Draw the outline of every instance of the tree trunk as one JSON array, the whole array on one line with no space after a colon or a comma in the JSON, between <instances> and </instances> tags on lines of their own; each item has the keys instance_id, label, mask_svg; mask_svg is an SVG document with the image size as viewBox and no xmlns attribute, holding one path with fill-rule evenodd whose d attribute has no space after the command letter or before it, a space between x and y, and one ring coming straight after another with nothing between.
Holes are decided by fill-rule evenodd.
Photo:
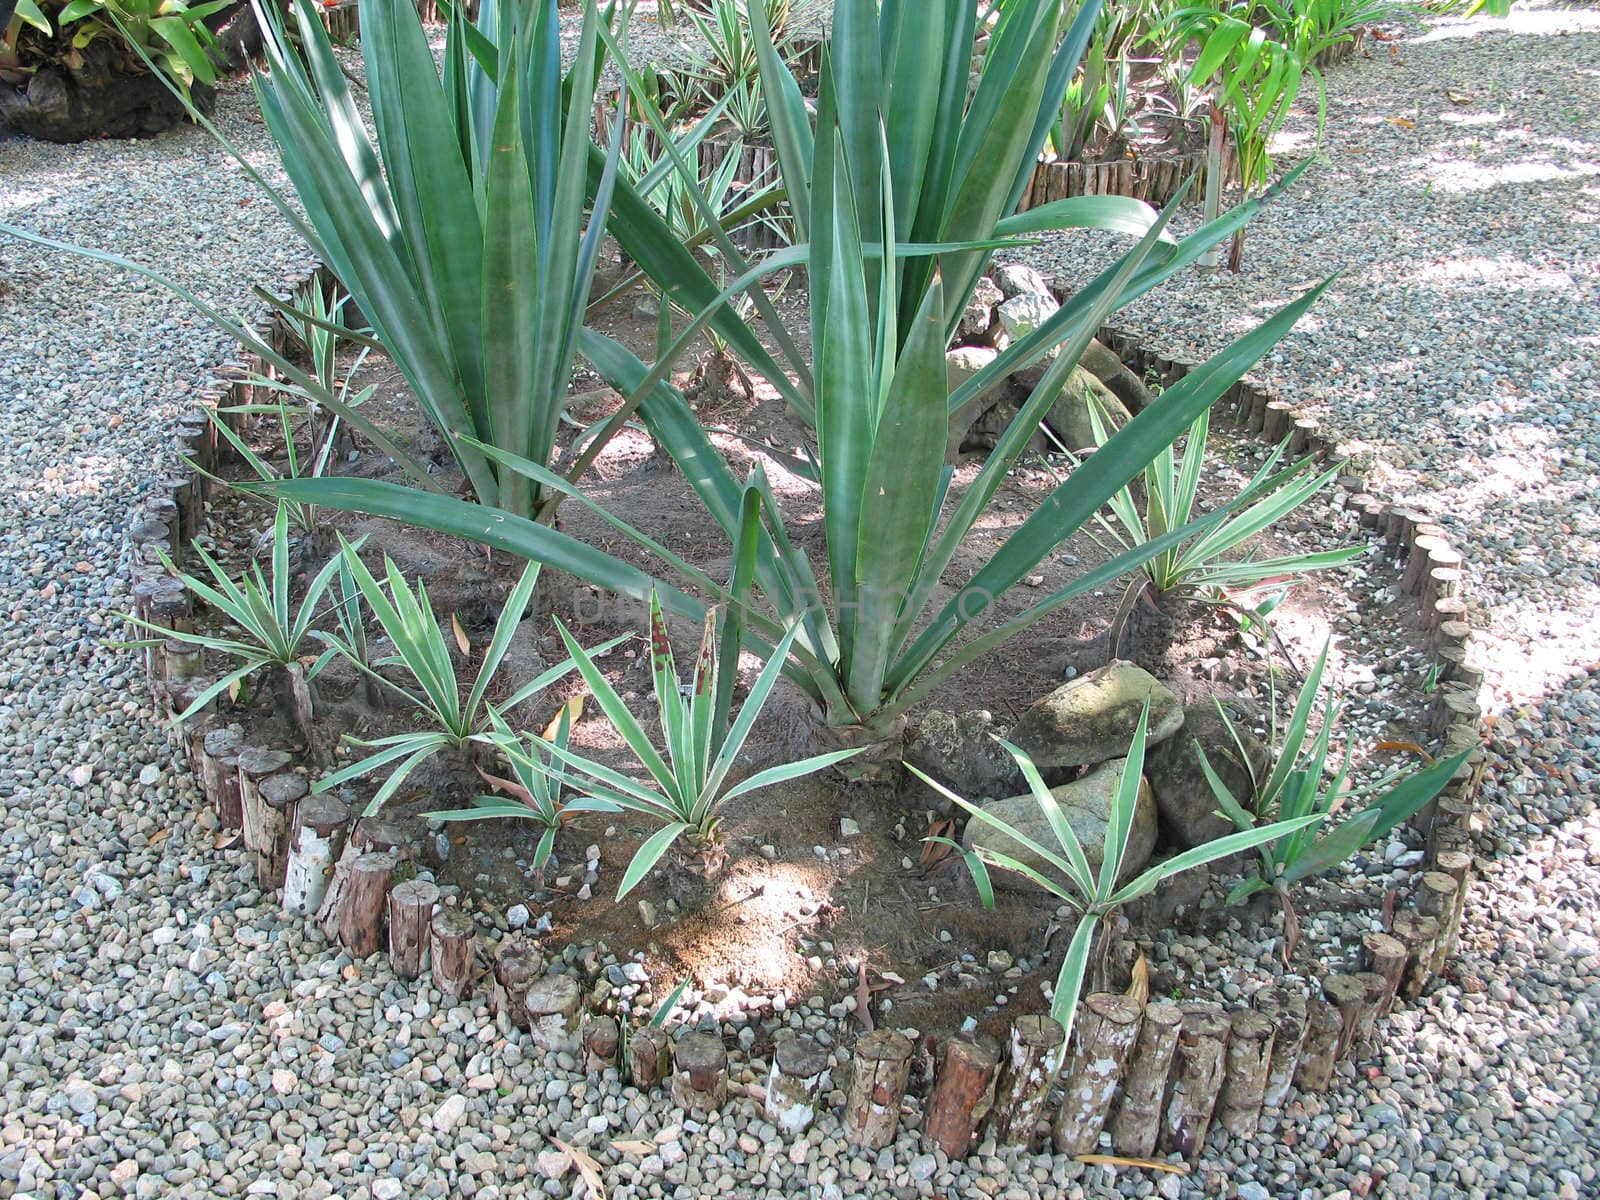
<instances>
[{"instance_id":1,"label":"tree trunk","mask_svg":"<svg viewBox=\"0 0 1600 1200\"><path fill-rule=\"evenodd\" d=\"M1326 1090L1331 1081L1337 1061L1337 1051L1343 1023L1339 1010L1333 1005L1321 999L1311 999L1307 1006L1307 1028L1294 1078L1295 1086L1304 1093L1319 1093Z\"/></svg>"},{"instance_id":2,"label":"tree trunk","mask_svg":"<svg viewBox=\"0 0 1600 1200\"><path fill-rule=\"evenodd\" d=\"M1275 1109L1281 1108L1292 1083L1306 1034L1307 1014L1304 994L1285 985L1275 985L1261 989L1254 998L1255 1008L1273 1022L1274 1032L1271 1055L1262 1099L1263 1107Z\"/></svg>"},{"instance_id":3,"label":"tree trunk","mask_svg":"<svg viewBox=\"0 0 1600 1200\"><path fill-rule=\"evenodd\" d=\"M1196 1003L1185 1005L1176 1048L1171 1091L1167 1104L1160 1145L1163 1153L1179 1153L1190 1163L1196 1159L1205 1141L1225 1072L1225 1046L1230 1027L1228 1018L1214 1005Z\"/></svg>"},{"instance_id":4,"label":"tree trunk","mask_svg":"<svg viewBox=\"0 0 1600 1200\"><path fill-rule=\"evenodd\" d=\"M355 958L369 957L383 945L384 912L392 872L396 864L394 855L386 853L367 853L359 856L353 861L340 903L339 924L339 943Z\"/></svg>"},{"instance_id":5,"label":"tree trunk","mask_svg":"<svg viewBox=\"0 0 1600 1200\"><path fill-rule=\"evenodd\" d=\"M815 1119L817 1100L823 1077L829 1066L829 1057L825 1049L811 1037L801 1034L778 1043L774 1049L764 1106L765 1115L784 1135L794 1137L804 1132Z\"/></svg>"},{"instance_id":6,"label":"tree trunk","mask_svg":"<svg viewBox=\"0 0 1600 1200\"><path fill-rule=\"evenodd\" d=\"M1232 1014L1225 1058L1224 1078L1218 1109L1218 1122L1229 1138L1246 1139L1254 1136L1258 1128L1268 1079L1275 1033L1275 1021L1259 1011L1241 1010Z\"/></svg>"},{"instance_id":7,"label":"tree trunk","mask_svg":"<svg viewBox=\"0 0 1600 1200\"><path fill-rule=\"evenodd\" d=\"M692 1031L680 1036L673 1054L674 1069L669 1090L673 1103L688 1112L702 1116L720 1110L726 1101L728 1092L727 1064L728 1056L720 1036L711 1033Z\"/></svg>"},{"instance_id":8,"label":"tree trunk","mask_svg":"<svg viewBox=\"0 0 1600 1200\"><path fill-rule=\"evenodd\" d=\"M430 928L431 975L434 984L448 1000L459 1002L469 994L474 981L476 926L471 917L459 908L441 908L433 916Z\"/></svg>"},{"instance_id":9,"label":"tree trunk","mask_svg":"<svg viewBox=\"0 0 1600 1200\"><path fill-rule=\"evenodd\" d=\"M390 892L388 901L389 949L391 965L397 977L403 980L414 980L425 970L434 910L440 895L438 888L433 882L413 878L396 886Z\"/></svg>"}]
</instances>

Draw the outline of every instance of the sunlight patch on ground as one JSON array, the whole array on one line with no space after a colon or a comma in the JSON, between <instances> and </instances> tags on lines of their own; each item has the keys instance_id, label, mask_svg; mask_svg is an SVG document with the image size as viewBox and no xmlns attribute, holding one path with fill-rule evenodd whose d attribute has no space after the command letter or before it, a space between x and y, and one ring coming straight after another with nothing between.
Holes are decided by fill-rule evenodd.
<instances>
[{"instance_id":1,"label":"sunlight patch on ground","mask_svg":"<svg viewBox=\"0 0 1600 1200\"><path fill-rule=\"evenodd\" d=\"M1436 160L1426 168L1431 187L1441 192L1455 194L1484 191L1508 186L1565 181L1600 176L1600 164L1586 163L1564 166L1548 161L1529 161L1492 165L1486 165L1450 159L1443 161Z\"/></svg>"},{"instance_id":2,"label":"sunlight patch on ground","mask_svg":"<svg viewBox=\"0 0 1600 1200\"><path fill-rule=\"evenodd\" d=\"M1541 289L1568 292L1576 287L1571 275L1565 271L1541 269L1505 256L1492 258L1475 256L1450 259L1421 267L1409 276L1409 282L1423 285L1442 286L1487 283L1498 287L1529 291Z\"/></svg>"},{"instance_id":3,"label":"sunlight patch on ground","mask_svg":"<svg viewBox=\"0 0 1600 1200\"><path fill-rule=\"evenodd\" d=\"M1425 33L1411 40L1412 45L1482 36L1486 34L1522 36L1553 36L1576 32L1600 32L1600 11L1563 8L1545 9L1516 8L1505 18L1480 17L1461 21L1441 22Z\"/></svg>"}]
</instances>

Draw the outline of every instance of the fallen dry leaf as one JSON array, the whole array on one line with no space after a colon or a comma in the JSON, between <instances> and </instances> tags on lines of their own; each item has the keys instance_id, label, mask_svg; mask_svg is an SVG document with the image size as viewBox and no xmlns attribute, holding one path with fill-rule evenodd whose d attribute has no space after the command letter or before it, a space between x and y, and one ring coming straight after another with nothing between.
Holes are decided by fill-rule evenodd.
<instances>
[{"instance_id":1,"label":"fallen dry leaf","mask_svg":"<svg viewBox=\"0 0 1600 1200\"><path fill-rule=\"evenodd\" d=\"M585 1152L558 1139L551 1137L551 1143L567 1154L578 1170L591 1195L598 1200L605 1200L604 1182L597 1162Z\"/></svg>"},{"instance_id":2,"label":"fallen dry leaf","mask_svg":"<svg viewBox=\"0 0 1600 1200\"><path fill-rule=\"evenodd\" d=\"M1388 120L1393 124L1408 129L1415 129L1416 125L1414 121L1403 117L1393 117Z\"/></svg>"},{"instance_id":3,"label":"fallen dry leaf","mask_svg":"<svg viewBox=\"0 0 1600 1200\"><path fill-rule=\"evenodd\" d=\"M147 839L146 846L154 846L165 840L170 836L172 832L171 828L164 828L150 835Z\"/></svg>"},{"instance_id":4,"label":"fallen dry leaf","mask_svg":"<svg viewBox=\"0 0 1600 1200\"><path fill-rule=\"evenodd\" d=\"M240 830L219 830L213 836L213 850L225 850L235 848L243 838Z\"/></svg>"},{"instance_id":5,"label":"fallen dry leaf","mask_svg":"<svg viewBox=\"0 0 1600 1200\"><path fill-rule=\"evenodd\" d=\"M1076 1161L1088 1164L1099 1164L1115 1166L1128 1166L1147 1170L1167 1172L1187 1176L1191 1170L1186 1163L1175 1163L1158 1160L1099 1154L1076 1155Z\"/></svg>"},{"instance_id":6,"label":"fallen dry leaf","mask_svg":"<svg viewBox=\"0 0 1600 1200\"><path fill-rule=\"evenodd\" d=\"M641 1156L646 1156L655 1152L657 1148L654 1142L642 1140L618 1140L610 1143L612 1148L620 1153Z\"/></svg>"},{"instance_id":7,"label":"fallen dry leaf","mask_svg":"<svg viewBox=\"0 0 1600 1200\"><path fill-rule=\"evenodd\" d=\"M1130 984L1125 993L1142 1007L1148 1001L1149 993L1149 970L1147 961L1141 951L1132 967Z\"/></svg>"},{"instance_id":8,"label":"fallen dry leaf","mask_svg":"<svg viewBox=\"0 0 1600 1200\"><path fill-rule=\"evenodd\" d=\"M919 866L924 874L929 873L946 861L954 851L950 845L929 840L938 837L953 838L957 823L951 818L935 818L930 824L919 857Z\"/></svg>"},{"instance_id":9,"label":"fallen dry leaf","mask_svg":"<svg viewBox=\"0 0 1600 1200\"><path fill-rule=\"evenodd\" d=\"M456 643L461 653L465 656L471 654L471 643L456 613L451 614L451 623Z\"/></svg>"},{"instance_id":10,"label":"fallen dry leaf","mask_svg":"<svg viewBox=\"0 0 1600 1200\"><path fill-rule=\"evenodd\" d=\"M1415 742L1405 741L1379 741L1374 748L1378 751L1415 753L1424 759L1426 763L1431 764L1434 760L1432 755L1423 747Z\"/></svg>"}]
</instances>

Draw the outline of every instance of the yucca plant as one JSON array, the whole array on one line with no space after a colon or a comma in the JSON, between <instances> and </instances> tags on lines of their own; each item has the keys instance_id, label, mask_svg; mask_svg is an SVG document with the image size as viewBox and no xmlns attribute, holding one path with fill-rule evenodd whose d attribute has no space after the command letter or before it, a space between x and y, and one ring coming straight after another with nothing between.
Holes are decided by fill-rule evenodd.
<instances>
[{"instance_id":1,"label":"yucca plant","mask_svg":"<svg viewBox=\"0 0 1600 1200\"><path fill-rule=\"evenodd\" d=\"M1209 529L1152 557L1141 570L1156 601L1174 594L1214 599L1255 588L1275 578L1297 579L1313 572L1345 565L1367 553L1365 545L1270 558L1228 557L1250 538L1289 516L1332 483L1343 464L1336 464L1317 474L1309 457L1280 470L1288 445L1287 439L1275 448L1234 501L1232 514ZM1205 474L1210 414L1206 411L1189 428L1181 455L1169 444L1142 472L1142 497L1131 488L1121 489L1109 503L1110 518L1097 517L1098 525L1121 550L1129 549L1193 523L1197 516L1200 487ZM1092 402L1089 413L1096 446L1105 446L1112 434L1105 417ZM1069 450L1065 454L1076 467L1080 460Z\"/></svg>"},{"instance_id":2,"label":"yucca plant","mask_svg":"<svg viewBox=\"0 0 1600 1200\"><path fill-rule=\"evenodd\" d=\"M238 665L202 691L176 719L185 720L224 692L232 692L257 672L266 672L282 707L309 740L314 704L311 682L327 663L332 653L310 654L318 606L338 571L338 559L327 562L308 584L298 606L291 600L291 541L288 506L280 502L273 522L269 571L265 575L255 562L236 582L198 542L193 548L208 572L209 580L180 571L163 556L164 566L191 592L235 628L228 635L164 629L129 614L124 619L156 634L160 640L172 639L235 659Z\"/></svg>"},{"instance_id":3,"label":"yucca plant","mask_svg":"<svg viewBox=\"0 0 1600 1200\"><path fill-rule=\"evenodd\" d=\"M1168 878L1230 855L1253 848L1273 838L1290 835L1321 819L1317 816L1300 817L1226 836L1161 861L1120 886L1128 842L1138 804L1146 746L1149 706L1147 699L1136 726L1125 764L1112 800L1099 870L1092 869L1082 844L1026 752L1004 742L1020 768L1057 844L1050 849L908 764L908 769L968 814L969 818L992 828L1049 867L1046 873L1010 855L986 846L971 850L946 837L928 839L951 847L963 857L986 909L995 906L991 869L1017 873L1080 913L1054 986L1051 1014L1067 1031L1066 1045L1070 1045L1077 1003L1089 968L1091 951L1101 922L1118 908L1147 894Z\"/></svg>"},{"instance_id":4,"label":"yucca plant","mask_svg":"<svg viewBox=\"0 0 1600 1200\"><path fill-rule=\"evenodd\" d=\"M835 751L768 768L728 787L728 780L754 724L775 685L798 630L792 630L778 644L731 722L732 675L738 658L725 662L718 651L723 632L715 612L708 614L691 677L680 681L659 596L651 595L650 646L653 687L664 752L656 748L644 726L565 626L557 620L557 629L595 701L648 776L642 781L599 763L554 741L543 742L543 750L584 777L578 786L591 797L646 816L662 824L636 851L619 885L618 900L626 896L677 842L684 842L710 872L721 859L718 831L721 810L738 797L815 772L850 757L855 750Z\"/></svg>"},{"instance_id":5,"label":"yucca plant","mask_svg":"<svg viewBox=\"0 0 1600 1200\"><path fill-rule=\"evenodd\" d=\"M1441 792L1472 752L1467 751L1410 773L1391 773L1360 787L1348 786L1354 742L1348 742L1336 768L1330 759L1332 739L1342 711L1342 701L1323 697L1322 682L1332 643L1326 644L1305 680L1279 744L1275 706L1271 742L1279 747L1269 775L1256 781L1255 797L1235 798L1196 742L1202 768L1222 813L1243 831L1254 828L1258 819L1306 820L1304 828L1260 842L1256 870L1231 891L1227 900L1234 904L1262 891L1274 891L1282 906L1285 928L1284 961L1291 959L1299 938L1299 922L1291 899L1295 885L1327 872L1412 817ZM1323 700L1322 726L1313 738L1308 733L1318 699ZM1218 709L1237 744L1240 737L1231 719L1219 703ZM1365 805L1334 825L1331 818L1363 801ZM1253 760L1240 746L1238 760L1251 771Z\"/></svg>"},{"instance_id":6,"label":"yucca plant","mask_svg":"<svg viewBox=\"0 0 1600 1200\"><path fill-rule=\"evenodd\" d=\"M381 584L361 560L357 549L341 537L341 560L370 611L393 646L394 654L369 664L357 648L326 632L319 636L334 649L344 654L358 670L404 699L418 713L420 728L370 741L347 737L349 742L373 753L322 778L313 788L320 793L387 768L387 774L364 811L367 816L378 812L420 766L444 751L467 752L473 745L494 746L488 693L536 589L541 564L529 562L506 599L469 690L463 697L445 633L431 606L426 587L419 579L414 588L391 558L384 557L385 581ZM509 712L570 672L574 664L570 660L545 670L513 690L498 706ZM414 688L395 683L384 671L397 668L410 677ZM594 649L599 655L628 639L622 636Z\"/></svg>"},{"instance_id":7,"label":"yucca plant","mask_svg":"<svg viewBox=\"0 0 1600 1200\"><path fill-rule=\"evenodd\" d=\"M568 794L570 782L564 762L541 749L541 740L564 752L568 746L572 724L582 709L580 698L563 705L538 739L519 737L492 704L487 707L494 745L509 766L509 779L478 768L481 778L502 795L475 795L471 807L429 812L425 817L447 823L489 820L530 820L540 826L540 837L530 862L539 881L553 853L555 839L567 815L583 812L619 812L617 805L592 796Z\"/></svg>"},{"instance_id":8,"label":"yucca plant","mask_svg":"<svg viewBox=\"0 0 1600 1200\"><path fill-rule=\"evenodd\" d=\"M663 382L678 351L708 323L785 396L798 387L776 364L760 365L745 348L749 326L717 324L743 291L757 313L770 302L759 282L766 271L803 264L809 281L817 444L799 469L819 486L827 546L828 588L765 494L753 573L757 596L746 615L751 649L762 655L798 623L789 673L852 744L877 741L885 753L856 760L884 773L898 770L896 739L902 714L954 673L1052 613L1222 519L1224 511L1133 549L996 623L980 624L1005 596L1139 473L1275 343L1321 295L1316 287L1171 388L1050 494L971 577L945 592L944 573L989 506L1088 343L1116 307L1167 279L1249 217L1248 206L1177 244L1165 238L1169 215L1122 197L1088 197L1001 219L1010 195L1002 179L1026 180L1021 164L991 156L998 141L1032 154L1055 111L1043 106L1047 79L1075 64L1028 39L1039 27L1053 32L1056 8L1040 0L1021 4L1001 20L973 106L985 112L933 131L904 167L927 186L907 191L894 168L905 159L903 143L888 138L877 71L887 53L894 77L916 90L930 43L946 54L940 76L965 91L972 40L972 6L950 0L945 19L911 29L908 9L863 0L846 0L836 8L831 66L824 69L815 138L805 123L811 176L789 198L811 241L778 253L697 305L699 285L665 288L670 300L697 314L652 367L593 329L581 336L584 356L627 398L611 424L637 411L731 541L741 525L748 495L769 492L760 470L741 485L681 394ZM964 192L938 219L951 234L977 228L1007 236L1062 223L1112 222L1142 235L1125 257L1076 291L1055 315L952 395L943 354L962 296L987 258L983 243L902 241L900 197L914 221L934 221L920 199L929 190ZM275 494L409 520L555 565L595 584L640 597L653 585L639 569L515 517L486 521L470 504L362 479L279 483ZM971 483L957 495L944 456L952 415L1010 371L1059 349L1014 423ZM599 515L712 602L728 602L728 592L639 531L601 511ZM612 226L642 268L664 260L661 243L628 241L648 223L619 193ZM540 464L481 443L485 455L555 491L564 485ZM682 615L704 618L702 600L679 594L667 599ZM998 65L1007 55L1030 65L1007 85ZM718 250L734 263L739 252L719 233ZM902 334L899 318L915 295L914 319ZM1016 135L1016 123L1039 126L1037 140ZM670 243L693 272L704 273L679 243ZM760 39L760 0L750 8Z\"/></svg>"},{"instance_id":9,"label":"yucca plant","mask_svg":"<svg viewBox=\"0 0 1600 1200\"><path fill-rule=\"evenodd\" d=\"M545 465L551 459L604 227L620 138L616 140L590 204L587 196L590 131L600 54L597 9L588 4L571 73L563 77L557 0L485 0L473 25L456 6L451 11L441 77L415 6L406 0L369 0L362 6L363 50L377 140L370 141L310 0L295 0L295 15L303 56L295 52L274 6L257 3L270 73L255 76L261 109L316 236L316 247L350 291L429 418L442 433L479 502L523 516L538 514L543 499L530 479L503 471L461 435L503 448Z\"/></svg>"}]
</instances>

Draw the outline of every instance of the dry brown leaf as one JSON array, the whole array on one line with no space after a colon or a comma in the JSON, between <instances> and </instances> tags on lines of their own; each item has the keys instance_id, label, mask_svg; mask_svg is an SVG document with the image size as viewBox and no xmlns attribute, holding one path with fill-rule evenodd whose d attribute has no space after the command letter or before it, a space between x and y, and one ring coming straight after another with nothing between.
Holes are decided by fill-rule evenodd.
<instances>
[{"instance_id":1,"label":"dry brown leaf","mask_svg":"<svg viewBox=\"0 0 1600 1200\"><path fill-rule=\"evenodd\" d=\"M940 866L953 852L952 847L946 844L925 840L919 856L919 865L924 874L928 873ZM956 827L954 818L937 818L930 822L926 838L944 837L953 839Z\"/></svg>"},{"instance_id":2,"label":"dry brown leaf","mask_svg":"<svg viewBox=\"0 0 1600 1200\"><path fill-rule=\"evenodd\" d=\"M456 613L451 614L451 623L456 643L462 655L466 656L471 654L471 643Z\"/></svg>"},{"instance_id":3,"label":"dry brown leaf","mask_svg":"<svg viewBox=\"0 0 1600 1200\"><path fill-rule=\"evenodd\" d=\"M1185 1163L1174 1163L1161 1160L1148 1159L1099 1154L1076 1155L1076 1161L1088 1164L1101 1164L1115 1166L1127 1166L1141 1169L1166 1172L1187 1176L1190 1172L1190 1167Z\"/></svg>"},{"instance_id":4,"label":"dry brown leaf","mask_svg":"<svg viewBox=\"0 0 1600 1200\"><path fill-rule=\"evenodd\" d=\"M530 792L518 782L494 775L485 771L480 767L474 767L481 778L492 788L502 792L529 805L533 805L533 798Z\"/></svg>"},{"instance_id":5,"label":"dry brown leaf","mask_svg":"<svg viewBox=\"0 0 1600 1200\"><path fill-rule=\"evenodd\" d=\"M1130 984L1125 994L1142 1007L1147 1003L1149 996L1149 967L1144 955L1140 952L1132 968Z\"/></svg>"},{"instance_id":6,"label":"dry brown leaf","mask_svg":"<svg viewBox=\"0 0 1600 1200\"><path fill-rule=\"evenodd\" d=\"M870 982L868 966L863 962L860 966L856 991L856 1007L855 1014L866 1032L872 1032L875 1027L875 1023L871 1013L871 1000L872 990Z\"/></svg>"},{"instance_id":7,"label":"dry brown leaf","mask_svg":"<svg viewBox=\"0 0 1600 1200\"><path fill-rule=\"evenodd\" d=\"M227 692L230 702L237 702L241 693L242 687L242 681L237 679L228 684Z\"/></svg>"},{"instance_id":8,"label":"dry brown leaf","mask_svg":"<svg viewBox=\"0 0 1600 1200\"><path fill-rule=\"evenodd\" d=\"M598 1163L585 1152L564 1142L557 1138L552 1137L550 1142L567 1154L578 1170L591 1195L596 1200L605 1200L606 1193L603 1180Z\"/></svg>"},{"instance_id":9,"label":"dry brown leaf","mask_svg":"<svg viewBox=\"0 0 1600 1200\"><path fill-rule=\"evenodd\" d=\"M612 1148L620 1153L641 1156L646 1156L655 1152L657 1148L654 1142L643 1140L625 1140L613 1140L610 1144Z\"/></svg>"},{"instance_id":10,"label":"dry brown leaf","mask_svg":"<svg viewBox=\"0 0 1600 1200\"><path fill-rule=\"evenodd\" d=\"M146 846L154 846L165 840L170 836L172 832L171 828L164 828L150 835L147 839Z\"/></svg>"},{"instance_id":11,"label":"dry brown leaf","mask_svg":"<svg viewBox=\"0 0 1600 1200\"><path fill-rule=\"evenodd\" d=\"M1434 760L1432 755L1422 746L1414 742L1406 741L1386 741L1379 741L1374 748L1378 751L1414 753L1422 757L1426 763L1431 764Z\"/></svg>"},{"instance_id":12,"label":"dry brown leaf","mask_svg":"<svg viewBox=\"0 0 1600 1200\"><path fill-rule=\"evenodd\" d=\"M242 839L242 832L238 830L219 830L213 836L213 850L225 850L235 848Z\"/></svg>"},{"instance_id":13,"label":"dry brown leaf","mask_svg":"<svg viewBox=\"0 0 1600 1200\"><path fill-rule=\"evenodd\" d=\"M579 694L568 699L547 725L541 735L544 740L552 741L557 734L563 715L567 717L569 725L575 725L581 718L584 709L585 695Z\"/></svg>"},{"instance_id":14,"label":"dry brown leaf","mask_svg":"<svg viewBox=\"0 0 1600 1200\"><path fill-rule=\"evenodd\" d=\"M1415 122L1407 118L1401 117L1393 117L1389 119L1390 123L1403 128L1412 129L1416 128Z\"/></svg>"},{"instance_id":15,"label":"dry brown leaf","mask_svg":"<svg viewBox=\"0 0 1600 1200\"><path fill-rule=\"evenodd\" d=\"M1460 93L1450 89L1446 89L1446 96L1453 104L1460 105L1467 105L1472 103L1472 98L1468 95Z\"/></svg>"}]
</instances>

